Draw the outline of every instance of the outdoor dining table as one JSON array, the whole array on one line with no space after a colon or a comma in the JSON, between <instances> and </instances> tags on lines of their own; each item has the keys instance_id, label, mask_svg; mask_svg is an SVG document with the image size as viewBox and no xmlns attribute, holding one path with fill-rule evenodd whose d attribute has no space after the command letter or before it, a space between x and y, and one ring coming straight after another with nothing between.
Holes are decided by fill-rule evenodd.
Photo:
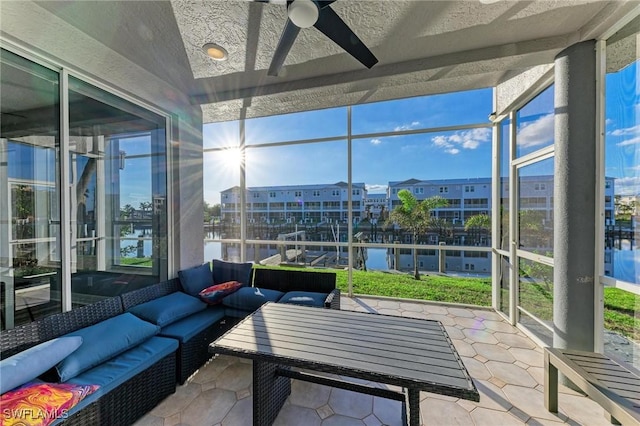
<instances>
[{"instance_id":1,"label":"outdoor dining table","mask_svg":"<svg viewBox=\"0 0 640 426\"><path fill-rule=\"evenodd\" d=\"M271 425L291 391L291 378L298 379L402 401L404 421L411 426L420 425L420 390L479 402L479 394L474 384L444 327L439 321L343 310L337 310L276 303L268 303L247 317L210 345L210 353L232 355L253 360L253 425ZM336 375L401 387L402 392L336 378ZM330 375L320 375L315 372L334 373Z\"/></svg>"}]
</instances>

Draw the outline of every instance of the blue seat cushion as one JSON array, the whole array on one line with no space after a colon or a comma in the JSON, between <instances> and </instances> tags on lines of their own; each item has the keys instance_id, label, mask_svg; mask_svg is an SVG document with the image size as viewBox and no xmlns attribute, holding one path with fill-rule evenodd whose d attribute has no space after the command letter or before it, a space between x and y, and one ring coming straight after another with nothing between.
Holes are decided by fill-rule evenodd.
<instances>
[{"instance_id":1,"label":"blue seat cushion","mask_svg":"<svg viewBox=\"0 0 640 426\"><path fill-rule=\"evenodd\" d=\"M101 387L94 393L88 396L68 412L69 416L95 401L103 395L114 389L178 349L178 342L174 339L154 336L136 346L105 362L70 379L68 383L87 385L88 384L96 384Z\"/></svg>"},{"instance_id":2,"label":"blue seat cushion","mask_svg":"<svg viewBox=\"0 0 640 426\"><path fill-rule=\"evenodd\" d=\"M215 284L219 284L231 281L237 281L241 283L245 286L251 286L250 280L252 267L252 263L248 262L242 263L232 262L228 262L216 259L213 259L213 280Z\"/></svg>"},{"instance_id":3,"label":"blue seat cushion","mask_svg":"<svg viewBox=\"0 0 640 426\"><path fill-rule=\"evenodd\" d=\"M73 352L56 365L55 370L60 381L66 381L91 368L129 349L134 347L158 333L160 329L158 326L145 321L130 313L126 313L104 320L94 325L69 333L64 336L82 336L82 343L78 349Z\"/></svg>"},{"instance_id":4,"label":"blue seat cushion","mask_svg":"<svg viewBox=\"0 0 640 426\"><path fill-rule=\"evenodd\" d=\"M322 307L324 306L324 303L327 297L327 293L323 293L300 291L292 291L284 294L282 298L277 303L285 303L301 305L307 306Z\"/></svg>"},{"instance_id":5,"label":"blue seat cushion","mask_svg":"<svg viewBox=\"0 0 640 426\"><path fill-rule=\"evenodd\" d=\"M174 338L183 343L188 341L205 329L212 326L223 319L225 315L224 308L218 305L219 306L213 306L169 325L161 329L160 334L162 336Z\"/></svg>"},{"instance_id":6,"label":"blue seat cushion","mask_svg":"<svg viewBox=\"0 0 640 426\"><path fill-rule=\"evenodd\" d=\"M202 290L214 284L210 264L207 262L202 265L179 271L178 276L182 287L185 292L191 296L198 297L198 293Z\"/></svg>"},{"instance_id":7,"label":"blue seat cushion","mask_svg":"<svg viewBox=\"0 0 640 426\"><path fill-rule=\"evenodd\" d=\"M225 297L222 302L225 307L252 312L256 310L268 301L275 302L279 300L283 295L284 293L276 290L264 289L253 287L243 287L231 294Z\"/></svg>"},{"instance_id":8,"label":"blue seat cushion","mask_svg":"<svg viewBox=\"0 0 640 426\"><path fill-rule=\"evenodd\" d=\"M41 343L12 356L4 360L0 361L0 394L3 394L34 379L56 365L80 346L83 340L81 336L69 336L54 339Z\"/></svg>"},{"instance_id":9,"label":"blue seat cushion","mask_svg":"<svg viewBox=\"0 0 640 426\"><path fill-rule=\"evenodd\" d=\"M206 309L207 304L197 298L182 292L175 292L170 294L133 307L128 311L140 318L162 327L166 326L185 317Z\"/></svg>"}]
</instances>

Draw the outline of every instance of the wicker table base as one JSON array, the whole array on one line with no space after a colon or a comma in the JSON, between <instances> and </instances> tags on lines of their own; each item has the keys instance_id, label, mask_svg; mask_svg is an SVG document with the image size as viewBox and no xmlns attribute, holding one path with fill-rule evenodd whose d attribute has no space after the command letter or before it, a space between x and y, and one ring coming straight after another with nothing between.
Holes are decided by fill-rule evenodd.
<instances>
[{"instance_id":1,"label":"wicker table base","mask_svg":"<svg viewBox=\"0 0 640 426\"><path fill-rule=\"evenodd\" d=\"M289 378L277 374L278 368L277 364L257 360L253 360L253 424L256 426L268 426L272 425L284 403L291 392L291 382Z\"/></svg>"}]
</instances>

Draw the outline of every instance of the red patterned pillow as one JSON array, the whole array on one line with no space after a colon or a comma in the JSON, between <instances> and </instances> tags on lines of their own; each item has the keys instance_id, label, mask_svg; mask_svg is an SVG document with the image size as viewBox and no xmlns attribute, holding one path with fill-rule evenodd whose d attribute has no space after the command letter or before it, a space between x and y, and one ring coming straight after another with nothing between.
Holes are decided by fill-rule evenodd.
<instances>
[{"instance_id":1,"label":"red patterned pillow","mask_svg":"<svg viewBox=\"0 0 640 426\"><path fill-rule=\"evenodd\" d=\"M214 305L220 303L224 297L236 291L243 286L241 282L235 281L229 281L211 286L204 289L199 292L199 297L205 302L210 305Z\"/></svg>"},{"instance_id":2,"label":"red patterned pillow","mask_svg":"<svg viewBox=\"0 0 640 426\"><path fill-rule=\"evenodd\" d=\"M80 385L65 383L47 383L35 382L26 384L0 396L0 404L2 411L0 418L0 424L4 426L15 425L33 425L46 426L58 419L64 419L68 417L69 410L77 404L85 397L96 391L100 387L96 385Z\"/></svg>"}]
</instances>

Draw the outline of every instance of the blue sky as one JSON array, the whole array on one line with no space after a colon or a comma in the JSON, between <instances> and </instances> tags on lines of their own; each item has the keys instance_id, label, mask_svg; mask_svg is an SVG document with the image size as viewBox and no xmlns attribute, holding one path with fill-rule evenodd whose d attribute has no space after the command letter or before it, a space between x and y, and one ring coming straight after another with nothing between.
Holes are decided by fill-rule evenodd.
<instances>
[{"instance_id":1,"label":"blue sky","mask_svg":"<svg viewBox=\"0 0 640 426\"><path fill-rule=\"evenodd\" d=\"M481 127L462 130L387 137L359 136L375 133L471 124L488 124L488 116L492 111L492 89L478 90L358 105L352 108L353 160L353 182L365 182L371 194L385 192L388 182L414 178L427 180L457 178L489 177L491 173L491 129ZM322 110L246 120L247 186L262 186L331 183L347 180L347 108L333 108ZM636 63L607 77L606 122L606 174L616 178L616 194L638 194L640 126ZM553 85L520 110L518 136L518 156L529 153L553 143ZM220 202L219 191L239 184L238 154L233 150L205 152L204 180L205 200L212 204ZM238 122L208 124L204 126L204 148L233 147L238 143ZM323 137L339 137L343 139L328 143L316 143L277 147L255 147L261 144ZM523 173L552 173L552 159Z\"/></svg>"},{"instance_id":2,"label":"blue sky","mask_svg":"<svg viewBox=\"0 0 640 426\"><path fill-rule=\"evenodd\" d=\"M616 178L616 193L626 195L640 195L640 79L637 61L614 74L608 74L606 81L606 135L605 157L606 161L606 174Z\"/></svg>"}]
</instances>

